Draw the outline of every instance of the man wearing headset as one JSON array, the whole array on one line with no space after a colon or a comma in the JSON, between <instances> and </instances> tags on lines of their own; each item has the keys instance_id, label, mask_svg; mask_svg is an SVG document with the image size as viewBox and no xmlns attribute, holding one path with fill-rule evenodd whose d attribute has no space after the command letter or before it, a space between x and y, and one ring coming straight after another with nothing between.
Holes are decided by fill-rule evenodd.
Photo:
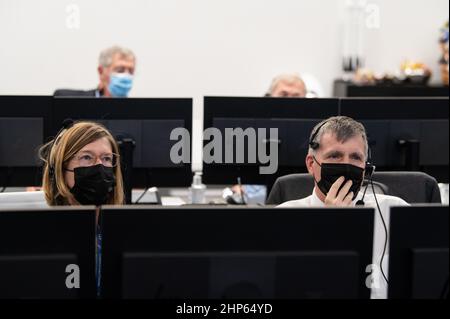
<instances>
[{"instance_id":1,"label":"man wearing headset","mask_svg":"<svg viewBox=\"0 0 450 319\"><path fill-rule=\"evenodd\" d=\"M373 280L372 291L372 298L387 298L387 269L388 259L386 254L388 250L386 237L389 226L389 208L393 206L404 206L409 204L400 198L386 195L360 192L364 177L370 177L375 167L368 163L369 151L366 132L362 124L350 118L343 116L338 116L327 119L318 124L311 132L309 151L306 157L306 164L309 174L313 176L315 185L311 195L303 199L291 201L282 204L278 207L350 207L358 205L376 208L374 233L373 264L377 265L379 272L375 273L372 267Z\"/></svg>"}]
</instances>

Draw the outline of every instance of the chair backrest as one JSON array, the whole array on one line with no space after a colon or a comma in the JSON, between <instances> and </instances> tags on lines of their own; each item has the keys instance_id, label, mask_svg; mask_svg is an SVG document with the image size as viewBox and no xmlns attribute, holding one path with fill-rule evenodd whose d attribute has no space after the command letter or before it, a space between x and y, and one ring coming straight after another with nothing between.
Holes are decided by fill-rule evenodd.
<instances>
[{"instance_id":1,"label":"chair backrest","mask_svg":"<svg viewBox=\"0 0 450 319\"><path fill-rule=\"evenodd\" d=\"M0 208L47 208L48 206L45 199L43 191L37 191L35 192L12 192L0 193Z\"/></svg>"},{"instance_id":2,"label":"chair backrest","mask_svg":"<svg viewBox=\"0 0 450 319\"><path fill-rule=\"evenodd\" d=\"M373 181L386 185L388 190L388 195L397 196L409 203L441 203L441 199L439 187L436 179L422 172L375 172L373 176ZM277 205L287 201L304 198L311 195L314 185L313 178L308 174L293 174L278 178L273 187L269 195L266 203L269 205Z\"/></svg>"}]
</instances>

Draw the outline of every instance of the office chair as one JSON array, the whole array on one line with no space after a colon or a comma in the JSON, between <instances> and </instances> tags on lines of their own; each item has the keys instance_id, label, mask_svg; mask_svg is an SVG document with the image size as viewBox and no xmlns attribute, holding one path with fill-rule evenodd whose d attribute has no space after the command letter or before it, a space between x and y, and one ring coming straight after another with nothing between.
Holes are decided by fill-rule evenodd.
<instances>
[{"instance_id":1,"label":"office chair","mask_svg":"<svg viewBox=\"0 0 450 319\"><path fill-rule=\"evenodd\" d=\"M377 193L385 194L399 197L409 203L441 203L441 197L439 187L436 179L422 172L375 172L373 176L374 185ZM313 177L308 174L293 174L278 178L275 183L270 193L266 202L267 205L278 205L287 201L301 199L311 195L314 185Z\"/></svg>"}]
</instances>

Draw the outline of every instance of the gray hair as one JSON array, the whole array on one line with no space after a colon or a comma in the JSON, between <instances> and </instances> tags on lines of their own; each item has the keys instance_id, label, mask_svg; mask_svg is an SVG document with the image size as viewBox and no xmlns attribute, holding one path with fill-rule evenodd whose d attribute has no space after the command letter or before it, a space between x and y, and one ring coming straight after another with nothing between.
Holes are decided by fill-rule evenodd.
<instances>
[{"instance_id":1,"label":"gray hair","mask_svg":"<svg viewBox=\"0 0 450 319\"><path fill-rule=\"evenodd\" d=\"M133 52L129 49L122 47L118 46L114 46L103 50L100 54L99 61L99 65L104 67L108 67L112 64L112 60L114 55L119 54L124 57L131 57L135 60L135 56Z\"/></svg>"},{"instance_id":2,"label":"gray hair","mask_svg":"<svg viewBox=\"0 0 450 319\"><path fill-rule=\"evenodd\" d=\"M267 93L267 95L272 95L278 85L282 82L286 82L290 84L293 83L297 83L295 82L302 84L306 92L306 85L302 78L297 74L293 73L295 74L282 74L277 76L273 79L269 89Z\"/></svg>"},{"instance_id":3,"label":"gray hair","mask_svg":"<svg viewBox=\"0 0 450 319\"><path fill-rule=\"evenodd\" d=\"M360 123L349 117L343 116L336 116L322 121L315 126L312 131L310 137L310 142L320 144L323 135L328 132L334 134L339 142L345 143L349 139L356 136L361 136L363 139L365 148L364 152L367 160L369 150L367 136L364 126ZM309 148L308 154L314 154L315 150L310 147ZM315 135L313 139L314 133Z\"/></svg>"}]
</instances>

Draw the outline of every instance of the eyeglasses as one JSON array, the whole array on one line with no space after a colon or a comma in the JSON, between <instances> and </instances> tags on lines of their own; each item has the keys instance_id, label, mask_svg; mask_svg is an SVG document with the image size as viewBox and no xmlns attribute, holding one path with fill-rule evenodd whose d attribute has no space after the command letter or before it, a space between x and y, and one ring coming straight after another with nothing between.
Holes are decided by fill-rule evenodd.
<instances>
[{"instance_id":1,"label":"eyeglasses","mask_svg":"<svg viewBox=\"0 0 450 319\"><path fill-rule=\"evenodd\" d=\"M104 154L100 156L97 156L91 153L86 152L82 152L84 153L77 154L72 158L77 162L79 166L84 167L92 166L96 164L99 158L101 162L105 167L116 167L118 163L120 156L119 154L112 153L108 154Z\"/></svg>"}]
</instances>

